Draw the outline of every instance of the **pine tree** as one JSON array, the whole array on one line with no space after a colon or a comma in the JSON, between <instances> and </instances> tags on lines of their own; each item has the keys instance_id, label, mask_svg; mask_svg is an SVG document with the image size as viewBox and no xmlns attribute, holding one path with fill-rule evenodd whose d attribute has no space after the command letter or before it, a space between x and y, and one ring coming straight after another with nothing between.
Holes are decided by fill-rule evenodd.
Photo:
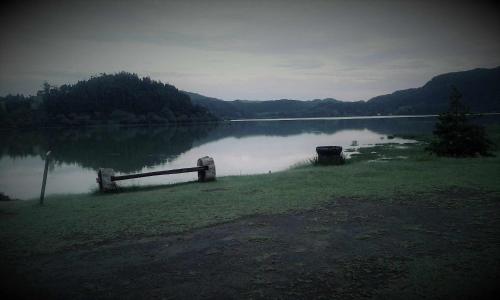
<instances>
[{"instance_id":1,"label":"pine tree","mask_svg":"<svg viewBox=\"0 0 500 300\"><path fill-rule=\"evenodd\" d=\"M485 156L490 155L489 151L493 143L487 137L484 127L470 123L467 116L468 110L461 102L462 94L453 86L450 97L450 106L448 111L439 115L435 128L433 132L436 138L429 146L428 150L440 156L463 157L480 155Z\"/></svg>"}]
</instances>

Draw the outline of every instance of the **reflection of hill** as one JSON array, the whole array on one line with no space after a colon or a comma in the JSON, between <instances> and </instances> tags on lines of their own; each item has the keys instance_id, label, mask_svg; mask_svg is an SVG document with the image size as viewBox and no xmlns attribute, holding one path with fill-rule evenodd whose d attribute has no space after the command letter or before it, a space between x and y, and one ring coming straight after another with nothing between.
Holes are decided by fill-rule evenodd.
<instances>
[{"instance_id":1,"label":"reflection of hill","mask_svg":"<svg viewBox=\"0 0 500 300\"><path fill-rule=\"evenodd\" d=\"M168 161L191 148L194 141L203 137L211 130L209 126L185 126L175 128L165 127L145 128L147 127L125 128L66 129L55 129L36 132L4 132L0 134L4 142L0 148L1 154L13 157L22 157L28 155L43 155L48 149L52 149L52 156L56 163L74 163L83 167L95 169L102 167L109 167L121 172L135 172L140 170L144 167L151 167Z\"/></svg>"},{"instance_id":2,"label":"reflection of hill","mask_svg":"<svg viewBox=\"0 0 500 300\"><path fill-rule=\"evenodd\" d=\"M398 134L403 135L408 135L431 134L435 124L436 118L432 117L424 118L403 118L355 119L333 120L305 120L271 121L231 122L221 124L215 129L209 132L205 138L195 141L195 145L201 145L208 142L228 137L232 137L241 138L251 136L263 135L274 136L285 136L296 135L306 133L315 133L332 134L338 131L345 130L362 130L367 129L381 134L390 135ZM500 116L483 116L481 117L470 117L474 121L483 124L499 123ZM353 140L357 138L353 135Z\"/></svg>"},{"instance_id":3,"label":"reflection of hill","mask_svg":"<svg viewBox=\"0 0 500 300\"><path fill-rule=\"evenodd\" d=\"M211 141L231 136L240 138L259 135L284 136L295 135L305 133L317 133L332 134L338 131L345 130L360 130L367 129L382 134L414 134L431 133L435 122L435 118L394 118L392 119L358 119L336 120L312 120L290 121L276 121L268 122L264 121L252 122L234 122L222 124L208 134L206 138L196 141L196 145L200 145Z\"/></svg>"},{"instance_id":4,"label":"reflection of hill","mask_svg":"<svg viewBox=\"0 0 500 300\"><path fill-rule=\"evenodd\" d=\"M22 157L29 155L43 155L50 148L53 153L53 157L57 163L73 163L88 168L96 169L100 167L109 167L121 172L135 172L140 170L144 167L151 167L168 161L196 146L228 137L240 138L259 135L284 136L296 135L304 133L318 133L331 134L343 130L360 130L367 129L382 134L410 134L431 133L434 126L435 118L394 118L390 119L316 120L259 122L236 122L214 125L167 127L143 127L113 128L105 127L81 129L48 129L40 131L18 132L0 132L0 156ZM499 122L499 116L481 117L481 123Z\"/></svg>"}]
</instances>

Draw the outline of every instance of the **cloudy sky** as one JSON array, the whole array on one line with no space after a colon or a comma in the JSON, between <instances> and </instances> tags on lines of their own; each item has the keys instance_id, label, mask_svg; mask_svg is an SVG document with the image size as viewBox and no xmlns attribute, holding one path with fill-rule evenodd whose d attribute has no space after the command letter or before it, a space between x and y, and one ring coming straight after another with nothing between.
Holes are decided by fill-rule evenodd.
<instances>
[{"instance_id":1,"label":"cloudy sky","mask_svg":"<svg viewBox=\"0 0 500 300\"><path fill-rule=\"evenodd\" d=\"M420 86L437 74L481 67L492 68L500 65L500 6L476 1L461 4L457 1L331 1L325 0L293 1L211 1L207 0L153 1L71 1L22 2L16 5L3 6L0 14L1 32L0 55L0 95L11 93L35 94L45 80L54 85L75 82L103 72L110 73L124 70L172 84L181 89L228 100L239 99L308 99L332 97L342 100L360 100L402 89Z\"/></svg>"}]
</instances>

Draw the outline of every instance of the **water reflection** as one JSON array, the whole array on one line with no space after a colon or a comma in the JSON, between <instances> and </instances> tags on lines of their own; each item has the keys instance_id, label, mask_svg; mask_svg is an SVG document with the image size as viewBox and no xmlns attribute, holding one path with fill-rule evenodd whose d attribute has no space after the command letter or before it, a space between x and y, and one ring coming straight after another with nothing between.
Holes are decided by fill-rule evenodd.
<instances>
[{"instance_id":1,"label":"water reflection","mask_svg":"<svg viewBox=\"0 0 500 300\"><path fill-rule=\"evenodd\" d=\"M431 132L435 122L435 118L401 118L397 119L354 119L332 120L314 120L258 122L235 122L218 126L216 130L210 131L206 140L218 139L230 136L235 137L246 137L254 135L277 136L287 136L305 133L318 133L331 134L343 130L360 130L367 129L383 135L402 134L418 134ZM206 141L203 139L198 142L202 143Z\"/></svg>"},{"instance_id":2,"label":"water reflection","mask_svg":"<svg viewBox=\"0 0 500 300\"><path fill-rule=\"evenodd\" d=\"M218 176L275 172L312 157L316 146L321 145L340 145L348 148L355 139L360 146L382 142L381 138L394 134L415 134L432 132L435 118L390 119L318 120L267 122L236 122L212 125L173 127L147 127L119 128L107 127L83 129L48 129L36 131L12 131L0 132L0 191L17 198L37 198L40 188L43 165L43 154L52 149L53 163L48 177L47 193L71 193L86 192L96 187L95 180L95 171L100 167L110 167L121 173L129 173L195 166L197 158L207 155L215 158ZM191 180L196 179L196 173L189 173L172 176L161 176L127 181L119 184L153 184Z\"/></svg>"},{"instance_id":3,"label":"water reflection","mask_svg":"<svg viewBox=\"0 0 500 300\"><path fill-rule=\"evenodd\" d=\"M95 170L100 167L105 166L112 168L120 172L135 172L147 167L152 167L173 160L180 154L190 149L194 141L206 137L208 132L212 130L215 125L208 126L162 127L139 127L131 128L107 127L84 129L46 129L41 131L19 132L2 132L0 136L4 142L0 148L2 156L7 156L11 158L24 158L30 156L37 156L41 158L50 149L52 153L52 158L57 165L68 164L76 164L83 168L87 168Z\"/></svg>"}]
</instances>

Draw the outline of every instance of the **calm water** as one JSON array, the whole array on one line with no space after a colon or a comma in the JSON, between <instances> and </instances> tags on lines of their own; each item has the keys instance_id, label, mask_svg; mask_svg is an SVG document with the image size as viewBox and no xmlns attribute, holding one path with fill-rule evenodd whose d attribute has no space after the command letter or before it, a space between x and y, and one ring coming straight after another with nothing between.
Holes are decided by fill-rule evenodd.
<instances>
[{"instance_id":1,"label":"calm water","mask_svg":"<svg viewBox=\"0 0 500 300\"><path fill-rule=\"evenodd\" d=\"M353 119L259 121L232 122L216 125L169 127L150 127L116 128L108 127L80 129L48 129L37 131L0 131L0 191L12 197L23 199L34 198L39 196L44 163L43 154L52 149L52 161L47 182L47 194L87 192L97 188L95 171L100 167L109 167L121 174L195 166L198 158L207 155L214 158L218 176L252 174L274 172L286 169L295 164L303 162L315 155L315 147L321 145L340 145L348 149L355 139L359 147L386 142L408 142L398 138L389 141L386 136L394 134L415 134L431 132L435 121L434 117L421 118ZM196 172L176 175L159 176L119 182L119 185L161 184L193 180L197 178ZM486 118L491 122L498 122L499 116Z\"/></svg>"}]
</instances>

